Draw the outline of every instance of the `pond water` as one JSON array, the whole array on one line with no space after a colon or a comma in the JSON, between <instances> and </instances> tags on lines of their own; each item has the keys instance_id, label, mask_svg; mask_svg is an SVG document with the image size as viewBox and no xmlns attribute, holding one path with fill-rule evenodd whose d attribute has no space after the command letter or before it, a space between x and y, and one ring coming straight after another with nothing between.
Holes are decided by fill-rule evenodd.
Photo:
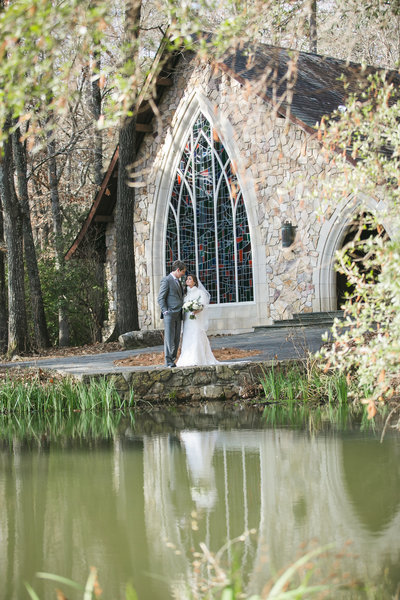
<instances>
[{"instance_id":1,"label":"pond water","mask_svg":"<svg viewBox=\"0 0 400 600\"><path fill-rule=\"evenodd\" d=\"M55 587L64 589L69 599L82 598L83 594L37 577L36 572L50 572L84 583L92 566L96 566L104 600L123 600L128 582L136 589L139 600L203 597L214 580L212 565L203 561L202 550L215 553L229 540L243 536L220 555L220 566L227 571L233 566L241 576L245 593L260 593L265 584L309 550L330 545L326 552L312 561L312 582L359 581L369 584L369 595L360 590L344 593L344 597L390 599L400 581L400 434L389 431L381 444L378 431L364 429L347 415L333 422L328 414L301 414L288 420L276 412L206 403L200 407L156 409L128 418L116 414L106 418L87 415L68 422L55 420L21 425L11 421L0 423L0 599L19 600L29 597L23 582L28 582L42 600L56 599ZM343 597L336 591L327 597Z\"/></svg>"}]
</instances>

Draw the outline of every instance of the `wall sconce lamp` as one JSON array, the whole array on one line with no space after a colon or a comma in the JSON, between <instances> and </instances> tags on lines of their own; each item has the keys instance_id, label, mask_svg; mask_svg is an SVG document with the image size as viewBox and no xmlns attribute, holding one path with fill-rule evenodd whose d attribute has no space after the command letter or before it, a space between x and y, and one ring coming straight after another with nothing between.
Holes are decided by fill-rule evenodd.
<instances>
[{"instance_id":1,"label":"wall sconce lamp","mask_svg":"<svg viewBox=\"0 0 400 600\"><path fill-rule=\"evenodd\" d=\"M291 246L295 238L296 231L297 227L292 225L291 221L286 221L282 224L281 228L282 242L282 246L283 248L287 248Z\"/></svg>"}]
</instances>

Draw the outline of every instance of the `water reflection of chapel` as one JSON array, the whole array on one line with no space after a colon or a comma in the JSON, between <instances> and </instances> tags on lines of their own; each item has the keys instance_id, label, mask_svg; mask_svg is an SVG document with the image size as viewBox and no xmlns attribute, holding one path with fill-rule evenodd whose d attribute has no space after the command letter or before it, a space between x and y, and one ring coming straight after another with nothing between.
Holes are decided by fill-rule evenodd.
<instances>
[{"instance_id":1,"label":"water reflection of chapel","mask_svg":"<svg viewBox=\"0 0 400 600\"><path fill-rule=\"evenodd\" d=\"M154 553L162 540L172 548L171 552L159 553L160 561L158 567L163 574L180 572L184 581L189 582L192 575L190 547L198 548L199 540L215 553L227 541L253 528L255 533L243 542L240 568L248 573L247 593L259 593L266 581L284 566L291 564L297 552L304 552L305 543L331 544L340 551L347 551L344 570L356 574L364 582L378 577L385 561L398 561L400 546L397 533L400 522L400 504L395 490L386 497L394 501L378 508L375 501L380 491L360 497L360 487L351 482L358 472L365 475L369 468L360 455L358 465L349 464L358 458L349 455L350 444L340 437L320 435L311 440L293 431L280 429L249 431L185 431L181 449L165 436L144 439L143 453L144 469L144 505L147 540ZM375 448L383 461L390 457L391 464L399 458L389 441L388 446ZM398 492L400 480L396 477L391 480ZM384 514L369 518L376 509ZM233 550L229 560L238 560Z\"/></svg>"},{"instance_id":2,"label":"water reflection of chapel","mask_svg":"<svg viewBox=\"0 0 400 600\"><path fill-rule=\"evenodd\" d=\"M2 598L22 598L25 593L24 581L33 580L36 571L66 575L76 581L85 581L91 565L96 565L107 597L125 593L125 582L133 581L139 598L188 598L188 586L193 578L193 548L197 553L201 541L214 553L229 539L254 529L241 545L240 566L246 566L246 592L258 594L270 576L289 564L311 544L334 544L334 557L344 549L343 569L364 582L373 581L381 583L388 575L397 587L400 575L399 439L388 435L382 444L371 435L356 430L337 434L328 426L312 433L278 426L266 429L260 414L239 411L241 428L233 426L237 416L230 406L220 420L209 405L209 414L188 417L180 412L138 414L132 427L125 421L122 429L113 431L109 438L82 438L82 429L91 417L104 436L104 425L95 414L86 416L83 422L77 421L77 437L66 442L64 436L58 441L42 435L22 442L17 438L4 438L0 444L2 471L0 494L3 509L0 515L0 575ZM48 597L40 593L41 598L53 598L55 589L51 586ZM239 556L232 551L227 560L235 561Z\"/></svg>"},{"instance_id":3,"label":"water reflection of chapel","mask_svg":"<svg viewBox=\"0 0 400 600\"><path fill-rule=\"evenodd\" d=\"M158 118L147 101L141 104L137 124L137 161L139 173L134 182L144 184L137 188L134 221L135 256L140 328L145 329L159 328L161 324L156 300L160 279L168 271L174 258L181 258L198 274L211 293L210 331L239 331L301 313L337 310L342 292L342 282L337 281L334 267L335 253L342 245L362 201L364 210L379 211L384 205L377 199L348 197L319 221L317 214L322 198L304 201L310 192L318 188L318 179L335 177L336 173L332 159L323 155L315 131L316 122L345 103L347 95L357 91L371 70L328 57L299 52L290 108L284 83L291 57L285 49L260 44L252 53L246 48L233 50L212 64L195 60L194 54L179 51L169 56L154 84L154 101L158 108ZM113 218L117 187L118 147L85 223L66 257L78 255L86 239L97 238L100 260L104 262L108 291L109 321L104 336L112 330L115 317L115 234ZM294 243L285 248L282 243L282 225L288 222L296 228ZM398 84L399 74L389 73L389 77ZM277 107L273 101L276 96L281 100Z\"/></svg>"}]
</instances>

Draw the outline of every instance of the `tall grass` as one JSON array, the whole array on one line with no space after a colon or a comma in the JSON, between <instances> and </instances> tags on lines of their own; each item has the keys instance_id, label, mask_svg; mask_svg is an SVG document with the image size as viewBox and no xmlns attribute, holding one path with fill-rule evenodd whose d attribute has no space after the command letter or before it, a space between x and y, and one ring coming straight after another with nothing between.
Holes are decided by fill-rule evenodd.
<instances>
[{"instance_id":1,"label":"tall grass","mask_svg":"<svg viewBox=\"0 0 400 600\"><path fill-rule=\"evenodd\" d=\"M65 415L70 415L76 412L100 412L129 408L134 405L133 393L126 399L119 394L112 379L100 378L91 380L88 384L70 379L40 381L39 378L28 380L15 380L7 379L0 385L0 415L14 415L27 418L33 413L44 415L51 413L61 413Z\"/></svg>"},{"instance_id":2,"label":"tall grass","mask_svg":"<svg viewBox=\"0 0 400 600\"><path fill-rule=\"evenodd\" d=\"M349 388L346 378L342 373L334 372L326 373L316 364L309 364L305 363L282 368L279 364L272 366L268 372L264 372L261 383L265 398L268 403L290 406L297 405L305 405L311 407L327 404L333 406L347 406L349 402Z\"/></svg>"},{"instance_id":3,"label":"tall grass","mask_svg":"<svg viewBox=\"0 0 400 600\"><path fill-rule=\"evenodd\" d=\"M358 424L362 430L370 430L381 424L387 410L386 406L379 407L379 413L374 419L370 419L360 399L368 397L368 390L359 388L354 380L348 381L343 373L336 371L326 371L317 360L307 360L288 366L277 363L272 366L268 372L264 371L261 381L264 398L260 401L265 404L264 415L269 424L274 426L289 423L293 426L305 426L311 429L319 429L321 425L327 422L333 425L344 428Z\"/></svg>"}]
</instances>

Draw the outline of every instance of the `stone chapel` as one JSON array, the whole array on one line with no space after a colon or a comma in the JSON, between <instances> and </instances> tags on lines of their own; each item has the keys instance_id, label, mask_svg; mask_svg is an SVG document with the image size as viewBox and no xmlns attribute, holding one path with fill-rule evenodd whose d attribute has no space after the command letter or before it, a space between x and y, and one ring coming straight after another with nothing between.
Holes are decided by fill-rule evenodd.
<instances>
[{"instance_id":1,"label":"stone chapel","mask_svg":"<svg viewBox=\"0 0 400 600\"><path fill-rule=\"evenodd\" d=\"M303 313L338 310L343 293L343 285L334 268L336 251L342 247L360 203L364 210L379 211L384 207L379 199L350 197L323 219L319 215L322 198L317 194L321 177L336 177L335 165L322 152L316 128L322 117L342 108L348 96L369 73L359 65L305 52L294 54L286 49L263 45L251 49L238 47L218 60L205 62L193 52L179 50L169 56L156 78L152 101L142 100L137 113L136 185L134 236L139 322L142 330L162 329L157 298L161 277L170 271L172 262L179 258L198 276L211 295L209 333L229 333L246 331ZM117 191L118 151L117 147L85 223L65 258L79 254L79 249L90 235L96 238L104 264L108 295L108 319L104 331L105 339L112 330L115 319L115 233L113 214Z\"/></svg>"}]
</instances>

